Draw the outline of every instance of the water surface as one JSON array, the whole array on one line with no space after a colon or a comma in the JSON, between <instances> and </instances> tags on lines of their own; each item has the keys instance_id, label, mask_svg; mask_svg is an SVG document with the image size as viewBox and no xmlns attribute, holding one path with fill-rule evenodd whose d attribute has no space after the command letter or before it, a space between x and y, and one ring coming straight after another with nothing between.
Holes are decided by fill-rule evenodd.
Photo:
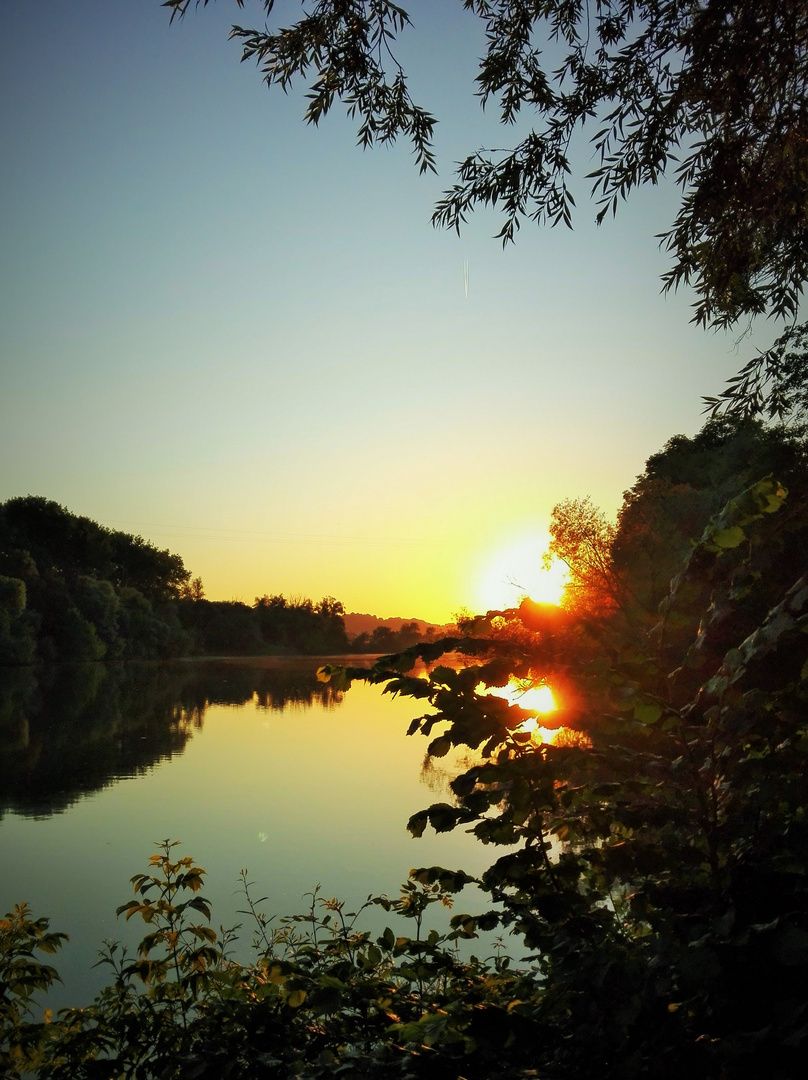
<instances>
[{"instance_id":1,"label":"water surface","mask_svg":"<svg viewBox=\"0 0 808 1080\"><path fill-rule=\"evenodd\" d=\"M496 855L463 832L412 839L405 829L409 815L432 802L448 799L434 770L422 770L426 739L404 735L419 703L383 696L379 688L357 683L344 695L315 680L318 661L259 660L108 667L93 665L0 674L0 913L22 900L70 936L70 944L54 959L65 983L48 997L50 1006L86 1003L104 979L92 966L103 938L136 942L143 926L126 926L114 917L115 908L132 897L129 877L144 869L157 841L172 837L208 871L204 893L213 903L213 925L244 922L238 874L246 867L266 911L282 915L303 911L314 885L357 906L371 893L395 894L411 867L438 864L480 873ZM483 900L465 892L457 899L457 910L480 911ZM365 922L379 931L392 917L375 908ZM246 959L250 930L242 931L242 956Z\"/></svg>"}]
</instances>

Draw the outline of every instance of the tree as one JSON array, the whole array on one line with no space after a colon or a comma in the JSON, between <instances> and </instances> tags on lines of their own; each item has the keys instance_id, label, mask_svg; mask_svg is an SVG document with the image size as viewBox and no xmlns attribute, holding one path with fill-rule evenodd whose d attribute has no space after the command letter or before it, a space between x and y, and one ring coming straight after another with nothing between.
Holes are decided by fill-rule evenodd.
<instances>
[{"instance_id":1,"label":"tree","mask_svg":"<svg viewBox=\"0 0 808 1080\"><path fill-rule=\"evenodd\" d=\"M647 460L645 470L624 495L611 548L612 570L628 586L638 617L650 625L657 621L658 606L669 590L670 582L715 513L740 490L769 475L775 475L789 490L797 506L804 491L808 448L805 428L764 425L761 421L732 417L710 419L695 436L676 435Z\"/></svg>"},{"instance_id":2,"label":"tree","mask_svg":"<svg viewBox=\"0 0 808 1080\"><path fill-rule=\"evenodd\" d=\"M793 319L808 271L808 8L802 0L463 0L463 7L484 22L487 46L476 81L482 105L496 99L505 126L529 110L537 126L509 150L477 150L459 164L456 184L439 200L434 223L458 229L477 206L492 205L502 211L501 240L511 242L523 219L571 225L574 202L570 188L571 144L588 123L597 167L589 175L600 221L640 185L655 184L670 171L682 190L678 214L661 241L673 259L663 279L666 291L687 284L696 291L695 320L704 325L730 326L742 317L765 313ZM257 62L265 82L287 91L297 78L310 81L306 121L317 124L339 99L359 122L358 139L362 147L408 137L420 170L435 169L431 145L434 117L411 99L406 75L392 51L397 36L409 26L408 13L389 0L317 0L297 22L257 30L234 26L231 35L243 42L243 58ZM192 0L163 0L173 19L186 14ZM259 0L268 20L274 15L275 0Z\"/></svg>"},{"instance_id":3,"label":"tree","mask_svg":"<svg viewBox=\"0 0 808 1080\"><path fill-rule=\"evenodd\" d=\"M769 349L760 351L729 381L726 389L717 397L704 397L706 408L714 417L723 414L743 417L761 415L782 421L787 418L808 420L808 321L787 328Z\"/></svg>"},{"instance_id":4,"label":"tree","mask_svg":"<svg viewBox=\"0 0 808 1080\"><path fill-rule=\"evenodd\" d=\"M211 915L200 891L202 870L164 845L119 912L144 918L149 931L131 959L110 945L102 961L112 967L112 981L89 1008L66 1011L45 1027L27 1022L23 990L45 988L55 973L35 982L6 978L7 1041L0 1040L0 1060L18 1074L74 1080L110 1074L179 1079L185 1076L323 1080L327 1076L432 1080L437 1077L659 1080L790 1080L803 1073L808 1038L808 662L808 481L800 447L779 434L793 461L788 485L769 475L734 493L690 546L649 634L615 607L596 618L571 612L554 622L535 603L465 621L457 635L384 657L371 669L319 668L335 695L360 678L417 701L409 733L426 735L429 758L471 751L451 785L452 798L415 812L407 825L413 836L463 827L496 854L478 878L441 866L415 867L398 901L381 896L368 901L413 920L414 938L387 929L374 939L337 900L313 901L310 913L278 922L258 917L258 962L246 968L223 956L226 938L187 919ZM691 439L678 436L649 461L631 508L666 481L674 489L715 476L720 484L758 444L777 457L773 432L721 420ZM37 924L10 915L0 927L0 1015L3 1010L3 970L43 975L32 962ZM452 914L450 935L420 931L424 909L474 882L490 898L489 911ZM550 741L512 691L546 681L558 695L565 736ZM455 943L501 927L530 954L518 965L509 958L461 961ZM571 542L601 521L583 499L568 517ZM315 604L267 596L256 607L313 618ZM24 598L21 580L5 583L6 605L20 613Z\"/></svg>"},{"instance_id":5,"label":"tree","mask_svg":"<svg viewBox=\"0 0 808 1080\"><path fill-rule=\"evenodd\" d=\"M185 567L181 556L159 549L141 537L115 531L110 534L113 566L110 578L116 586L137 589L150 600L160 602L179 598L187 587L191 574Z\"/></svg>"},{"instance_id":6,"label":"tree","mask_svg":"<svg viewBox=\"0 0 808 1080\"><path fill-rule=\"evenodd\" d=\"M429 736L428 756L438 758L459 747L475 751L471 766L451 783L454 801L435 803L410 818L412 835L462 828L503 851L479 879L496 906L480 918L457 913L451 923L470 932L502 925L521 938L537 966L536 982L507 1007L535 1027L512 1040L531 1039L537 1074L590 1080L593 1075L750 1080L761 1074L791 1080L806 1042L808 939L805 704L808 699L808 497L805 432L726 418L710 421L696 437L675 436L654 456L627 496L615 529L587 499L562 502L554 512L553 545L573 569L579 602L556 624L529 605L463 622L460 636L380 660L374 670L336 673L341 687L351 678L367 678L418 701L410 732ZM533 714L502 688L517 690L545 682L555 689L567 735L550 743L532 734ZM649 580L658 565L673 579L658 610ZM450 879L451 871L434 866L414 871L427 884ZM411 674L417 660L427 664L427 674Z\"/></svg>"},{"instance_id":7,"label":"tree","mask_svg":"<svg viewBox=\"0 0 808 1080\"><path fill-rule=\"evenodd\" d=\"M4 562L26 560L29 564L29 573L52 571L65 575L88 574L104 578L109 576L112 554L110 544L112 533L92 520L72 513L54 501L38 496L29 496L13 498L0 505L0 557Z\"/></svg>"},{"instance_id":8,"label":"tree","mask_svg":"<svg viewBox=\"0 0 808 1080\"><path fill-rule=\"evenodd\" d=\"M631 488L624 492L616 526L588 499L566 499L554 506L550 523L550 545L544 560L549 564L553 557L562 559L570 572L563 603L580 615L616 615L646 630L657 622L659 604L669 591L671 580L714 515L740 489L773 474L795 494L797 503L804 493L808 459L807 428L770 426L749 417L727 416L710 418L695 436L674 435L657 454L652 454ZM529 630L541 629L535 619Z\"/></svg>"},{"instance_id":9,"label":"tree","mask_svg":"<svg viewBox=\"0 0 808 1080\"><path fill-rule=\"evenodd\" d=\"M573 608L581 612L605 613L615 611L625 602L626 586L616 572L612 561L611 550L615 535L615 527L608 522L604 514L587 498L564 500L553 508L549 530L551 540L544 560L548 566L553 559L559 559L567 566L569 574L565 592L565 601Z\"/></svg>"},{"instance_id":10,"label":"tree","mask_svg":"<svg viewBox=\"0 0 808 1080\"><path fill-rule=\"evenodd\" d=\"M808 629L808 491L765 477L731 499L709 523L672 583L656 633L639 636L627 620L581 618L511 636L495 632L498 620L521 621L521 610L489 614L466 634L383 659L371 672L342 671L337 679L366 678L418 700L410 732L429 736L428 755L441 758L454 747L472 748L477 759L451 783L454 801L436 803L413 815L408 826L413 835L462 827L483 842L505 849L479 879L495 906L482 917L455 914L451 924L468 932L503 925L521 938L537 966L534 983L508 1005L527 1025L503 1048L502 1074L527 1039L537 1074L589 1080L594 1076L751 1080L761 1074L792 1080L808 1038L805 979L808 974L808 892L806 888L808 742L804 735L808 691L805 634ZM532 713L500 695L502 687L546 681L559 692L561 721L582 735L548 743L531 735ZM430 884L451 879L454 872L434 866L414 871L417 880ZM430 665L427 676L410 674L417 660ZM464 658L434 666L446 653Z\"/></svg>"},{"instance_id":11,"label":"tree","mask_svg":"<svg viewBox=\"0 0 808 1080\"><path fill-rule=\"evenodd\" d=\"M204 587L201 577L196 577L189 581L181 590L181 599L193 601L199 601L205 598Z\"/></svg>"},{"instance_id":12,"label":"tree","mask_svg":"<svg viewBox=\"0 0 808 1080\"><path fill-rule=\"evenodd\" d=\"M808 428L764 425L761 421L732 415L709 419L695 436L674 435L661 450L648 458L644 471L624 494L616 526L608 522L604 514L587 499L564 500L553 508L550 526L551 540L545 561L560 557L570 570L564 605L579 614L618 614L637 626L649 629L658 619L658 608L680 567L712 518L735 493L768 475L775 475L793 493L797 506L804 492L808 461Z\"/></svg>"}]
</instances>

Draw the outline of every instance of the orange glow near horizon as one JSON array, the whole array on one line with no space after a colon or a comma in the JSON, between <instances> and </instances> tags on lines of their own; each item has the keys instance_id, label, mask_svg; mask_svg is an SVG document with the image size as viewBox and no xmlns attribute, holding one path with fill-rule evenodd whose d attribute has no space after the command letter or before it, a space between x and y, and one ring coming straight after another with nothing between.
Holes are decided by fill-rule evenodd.
<instances>
[{"instance_id":1,"label":"orange glow near horizon","mask_svg":"<svg viewBox=\"0 0 808 1080\"><path fill-rule=\"evenodd\" d=\"M538 603L560 604L566 582L568 571L564 563L555 558L546 570L543 565L543 557L547 540L534 536L516 542L498 552L485 563L478 580L477 593L479 605L483 610L496 610L516 606L526 595Z\"/></svg>"},{"instance_id":2,"label":"orange glow near horizon","mask_svg":"<svg viewBox=\"0 0 808 1080\"><path fill-rule=\"evenodd\" d=\"M501 697L508 701L508 703L539 714L547 714L556 710L557 706L552 690L546 683L533 686L526 686L523 682L514 681L503 687L485 687L480 683L477 688L477 693Z\"/></svg>"},{"instance_id":3,"label":"orange glow near horizon","mask_svg":"<svg viewBox=\"0 0 808 1080\"><path fill-rule=\"evenodd\" d=\"M527 710L534 711L540 714L545 714L555 711L557 707L552 690L548 685L544 684L521 691L516 685L509 697L512 702Z\"/></svg>"},{"instance_id":4,"label":"orange glow near horizon","mask_svg":"<svg viewBox=\"0 0 808 1080\"><path fill-rule=\"evenodd\" d=\"M552 690L546 683L526 688L518 682L513 682L504 687L491 687L481 692L505 698L511 704L539 715L546 715L556 710L557 706ZM529 732L535 741L549 743L553 742L563 728L552 729L541 726L535 717L530 717L523 722L517 730Z\"/></svg>"},{"instance_id":5,"label":"orange glow near horizon","mask_svg":"<svg viewBox=\"0 0 808 1080\"><path fill-rule=\"evenodd\" d=\"M525 688L524 684L513 682L504 687L493 687L485 690L480 687L477 691L505 698L510 704L518 706L539 716L547 715L557 710L558 706L551 687L545 683ZM521 724L517 730L530 733L533 743L542 744L592 745L590 740L580 732L563 726L551 728L541 725L536 717L530 717Z\"/></svg>"}]
</instances>

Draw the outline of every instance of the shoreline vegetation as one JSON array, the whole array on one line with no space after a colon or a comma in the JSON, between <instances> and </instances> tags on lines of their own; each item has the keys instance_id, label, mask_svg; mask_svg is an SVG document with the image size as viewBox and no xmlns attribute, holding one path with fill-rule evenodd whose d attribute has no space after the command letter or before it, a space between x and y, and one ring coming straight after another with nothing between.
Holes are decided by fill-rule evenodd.
<instances>
[{"instance_id":1,"label":"shoreline vegetation","mask_svg":"<svg viewBox=\"0 0 808 1080\"><path fill-rule=\"evenodd\" d=\"M264 594L250 606L240 601L213 601L206 599L201 578L192 578L181 557L135 536L106 528L43 497L28 495L0 503L0 667L35 663L173 659L197 656L326 656L393 653L438 636L446 629L415 620L381 620L371 616L346 614L342 603L329 595L316 602L306 598ZM345 624L370 627L351 636Z\"/></svg>"},{"instance_id":2,"label":"shoreline vegetation","mask_svg":"<svg viewBox=\"0 0 808 1080\"><path fill-rule=\"evenodd\" d=\"M33 1075L39 1080L327 1080L458 1080L681 1080L790 1080L803 1074L808 1033L808 659L808 430L726 419L709 421L697 436L671 438L627 492L615 526L588 500L567 500L554 509L549 551L571 567L565 609L523 600L519 607L461 619L457 636L419 642L362 668L330 663L317 669L314 686L290 688L334 703L360 679L413 702L408 735L425 735L428 760L472 751L445 799L413 813L406 826L412 837L463 829L494 853L479 877L444 866L415 867L396 900L371 896L367 902L409 919L414 932L372 934L362 928L362 910L315 894L309 911L277 923L262 914L244 872L245 914L255 926L256 960L250 967L230 962L231 931L213 929L201 868L164 841L117 914L146 923L146 933L134 957L107 943L108 984L88 1008L62 1011L43 1025L32 1019L31 1001L57 978L47 960L63 939L22 905L0 920L0 1065L13 1080ZM448 936L428 929L423 919L431 904L447 904L470 883L485 893L487 910L474 916L453 910ZM552 722L572 737L545 740L522 693L547 685L558 698ZM459 960L455 943L501 932L504 944L488 959ZM254 609L280 628L289 606L266 597ZM60 581L74 604L93 592L82 575ZM207 699L186 665L188 709ZM40 578L58 596L59 579L32 554ZM341 612L312 606L305 611L338 626ZM121 665L115 675L135 681L137 665ZM89 707L80 714L103 728L106 720ZM108 577L105 597L127 598ZM204 606L204 599L179 597L172 603ZM21 591L12 578L4 609ZM102 678L104 665L86 664L83 670ZM234 678L231 693L254 692ZM25 682L23 667L2 673Z\"/></svg>"}]
</instances>

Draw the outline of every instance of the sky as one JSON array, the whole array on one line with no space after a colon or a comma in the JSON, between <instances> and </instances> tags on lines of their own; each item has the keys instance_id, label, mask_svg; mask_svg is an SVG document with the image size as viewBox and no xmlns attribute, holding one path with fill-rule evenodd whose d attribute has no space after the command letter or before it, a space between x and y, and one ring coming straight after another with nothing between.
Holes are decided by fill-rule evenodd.
<instances>
[{"instance_id":1,"label":"sky","mask_svg":"<svg viewBox=\"0 0 808 1080\"><path fill-rule=\"evenodd\" d=\"M2 0L0 27L0 500L30 493L179 553L210 599L252 601L262 593L339 598L347 610L448 622L459 609L483 610L511 602L545 546L552 507L562 499L588 496L612 516L646 460L676 433L694 434L703 424L701 396L717 393L750 353L749 343L691 326L690 294L661 297L659 277L668 265L654 238L673 221L678 195L671 183L640 192L598 230L583 174L593 167L585 144L576 150L575 230L522 227L516 245L501 249L496 214L479 212L458 237L429 223L434 202L453 181L453 163L481 145L509 145L491 108L483 115L473 89L482 28L457 0L405 2L414 24L398 47L416 100L436 115L437 176L419 176L407 144L364 151L356 147L356 127L338 107L316 127L304 125L305 89L270 91L228 35L230 24L262 25L261 5L221 0L172 24L157 0ZM300 6L288 0L275 6L288 22Z\"/></svg>"}]
</instances>

